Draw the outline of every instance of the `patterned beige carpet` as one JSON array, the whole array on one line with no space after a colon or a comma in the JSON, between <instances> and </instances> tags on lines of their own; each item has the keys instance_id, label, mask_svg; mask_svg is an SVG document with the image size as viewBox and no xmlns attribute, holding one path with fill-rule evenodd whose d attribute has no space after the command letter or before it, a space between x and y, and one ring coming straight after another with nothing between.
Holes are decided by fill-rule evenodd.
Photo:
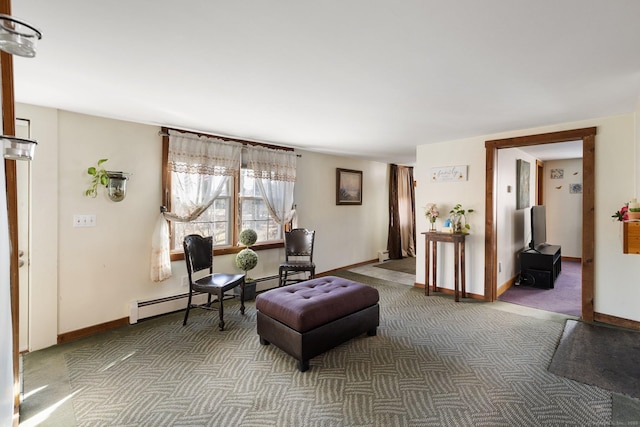
<instances>
[{"instance_id":1,"label":"patterned beige carpet","mask_svg":"<svg viewBox=\"0 0 640 427\"><path fill-rule=\"evenodd\" d=\"M101 337L75 343L65 356L77 426L460 426L609 425L611 421L612 393L549 373L547 368L563 330L564 323L507 313L480 302L455 303L446 295L425 297L421 290L349 272L339 272L341 276L376 286L381 296L381 324L375 337L363 335L311 360L309 372L298 372L295 360L274 346L261 346L256 333L254 301L248 303L246 316L239 315L238 303L230 300L224 314L228 329L219 333L215 313L196 311L183 328L181 312L104 333Z\"/></svg>"}]
</instances>

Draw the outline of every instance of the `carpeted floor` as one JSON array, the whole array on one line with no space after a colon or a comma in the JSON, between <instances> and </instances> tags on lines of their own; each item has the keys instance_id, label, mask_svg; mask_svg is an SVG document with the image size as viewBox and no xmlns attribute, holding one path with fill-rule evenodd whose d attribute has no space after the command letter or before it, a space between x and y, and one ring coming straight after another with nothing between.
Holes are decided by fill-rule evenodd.
<instances>
[{"instance_id":1,"label":"carpeted floor","mask_svg":"<svg viewBox=\"0 0 640 427\"><path fill-rule=\"evenodd\" d=\"M374 265L376 267L394 271L398 271L401 272L416 275L416 257L406 257L401 259L388 260Z\"/></svg>"},{"instance_id":2,"label":"carpeted floor","mask_svg":"<svg viewBox=\"0 0 640 427\"><path fill-rule=\"evenodd\" d=\"M506 291L498 297L498 300L554 312L580 317L581 313L581 263L578 261L570 261L562 260L562 272L555 281L554 288L550 289L544 289L521 285L522 286L512 286Z\"/></svg>"},{"instance_id":3,"label":"carpeted floor","mask_svg":"<svg viewBox=\"0 0 640 427\"><path fill-rule=\"evenodd\" d=\"M311 360L311 370L300 373L293 358L274 346L261 346L256 334L254 302L248 302L246 316L239 315L237 301L230 301L226 310L227 330L219 332L215 313L196 311L184 328L180 312L24 355L25 398L22 404L22 418L26 425L131 426L433 426L449 425L464 426L612 425L613 393L552 374L547 369L561 335L565 322L515 314L495 308L498 304L471 300L456 304L450 295L425 296L422 290L342 270L334 274L376 287L380 293L381 321L377 337L359 336ZM62 423L55 412L72 402L72 412ZM34 421L47 410L47 417L41 425Z\"/></svg>"},{"instance_id":4,"label":"carpeted floor","mask_svg":"<svg viewBox=\"0 0 640 427\"><path fill-rule=\"evenodd\" d=\"M640 332L570 320L567 320L561 340L549 367L550 372L584 383L631 396L635 398L640 398Z\"/></svg>"}]
</instances>

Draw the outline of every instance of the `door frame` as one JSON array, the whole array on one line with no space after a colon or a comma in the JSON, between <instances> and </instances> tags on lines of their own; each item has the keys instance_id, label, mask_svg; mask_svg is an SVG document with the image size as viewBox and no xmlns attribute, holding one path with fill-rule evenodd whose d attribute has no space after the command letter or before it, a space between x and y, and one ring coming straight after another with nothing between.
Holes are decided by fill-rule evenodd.
<instances>
[{"instance_id":1,"label":"door frame","mask_svg":"<svg viewBox=\"0 0 640 427\"><path fill-rule=\"evenodd\" d=\"M512 148L581 140L583 144L583 164L582 168L583 184L582 217L582 252L581 267L582 271L581 318L586 321L594 321L594 282L595 228L595 136L597 132L597 127L577 129L494 140L485 141L486 155L485 222L485 300L491 302L497 300L497 219L497 199L496 195L497 175L497 157L499 149Z\"/></svg>"}]
</instances>

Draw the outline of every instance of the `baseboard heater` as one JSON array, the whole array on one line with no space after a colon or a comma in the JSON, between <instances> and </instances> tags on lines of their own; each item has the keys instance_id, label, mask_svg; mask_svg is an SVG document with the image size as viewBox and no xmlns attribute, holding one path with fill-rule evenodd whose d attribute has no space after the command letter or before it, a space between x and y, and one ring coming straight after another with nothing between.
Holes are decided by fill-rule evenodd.
<instances>
[{"instance_id":1,"label":"baseboard heater","mask_svg":"<svg viewBox=\"0 0 640 427\"><path fill-rule=\"evenodd\" d=\"M188 292L176 295L148 300L136 301L130 302L130 324L134 324L141 320L186 309L188 297ZM259 279L255 279L256 283L256 291L261 292L278 286L278 276L269 276ZM205 303L207 299L207 294L201 294L199 293L194 295L192 303L197 304Z\"/></svg>"}]
</instances>

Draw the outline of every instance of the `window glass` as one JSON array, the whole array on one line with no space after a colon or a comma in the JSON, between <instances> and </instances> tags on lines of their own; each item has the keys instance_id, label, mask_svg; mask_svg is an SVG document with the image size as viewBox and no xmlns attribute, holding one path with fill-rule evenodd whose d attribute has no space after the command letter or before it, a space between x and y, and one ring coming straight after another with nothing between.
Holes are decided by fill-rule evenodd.
<instances>
[{"instance_id":1,"label":"window glass","mask_svg":"<svg viewBox=\"0 0 640 427\"><path fill-rule=\"evenodd\" d=\"M251 228L257 232L259 242L278 240L282 240L282 228L270 217L267 206L259 191L256 181L246 169L241 170L240 211L240 216L241 220L240 231Z\"/></svg>"}]
</instances>

